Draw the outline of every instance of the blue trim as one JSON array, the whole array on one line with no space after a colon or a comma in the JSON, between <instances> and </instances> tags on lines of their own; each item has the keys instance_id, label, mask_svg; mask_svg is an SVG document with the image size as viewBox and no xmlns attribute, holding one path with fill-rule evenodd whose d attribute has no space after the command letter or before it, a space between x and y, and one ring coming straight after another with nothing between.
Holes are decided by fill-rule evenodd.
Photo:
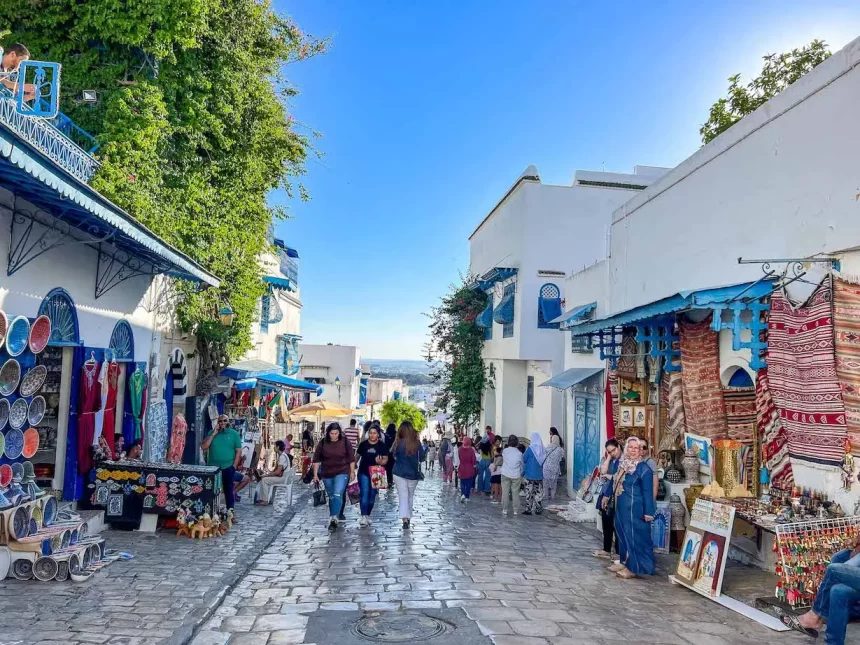
<instances>
[{"instance_id":1,"label":"blue trim","mask_svg":"<svg viewBox=\"0 0 860 645\"><path fill-rule=\"evenodd\" d=\"M113 359L119 362L129 363L134 361L134 336L132 328L128 321L124 319L120 319L116 324L113 330L108 346L114 353Z\"/></svg>"},{"instance_id":2,"label":"blue trim","mask_svg":"<svg viewBox=\"0 0 860 645\"><path fill-rule=\"evenodd\" d=\"M489 329L490 337L492 336L493 314L493 300L494 302L493 294L488 294L488 299L487 304L483 311L478 315L475 321L476 325L481 328L486 330ZM486 340L486 333L485 338Z\"/></svg>"},{"instance_id":3,"label":"blue trim","mask_svg":"<svg viewBox=\"0 0 860 645\"><path fill-rule=\"evenodd\" d=\"M285 278L273 276L264 276L263 280L274 288L293 292L296 290L296 286L294 282L288 278Z\"/></svg>"},{"instance_id":4,"label":"blue trim","mask_svg":"<svg viewBox=\"0 0 860 645\"><path fill-rule=\"evenodd\" d=\"M554 376L540 385L540 387L551 387L563 390L567 389L603 371L604 367L596 368L571 368L559 374Z\"/></svg>"},{"instance_id":5,"label":"blue trim","mask_svg":"<svg viewBox=\"0 0 860 645\"><path fill-rule=\"evenodd\" d=\"M729 387L744 388L751 388L755 386L749 374L744 369L739 367L732 375L729 380L728 385Z\"/></svg>"},{"instance_id":6,"label":"blue trim","mask_svg":"<svg viewBox=\"0 0 860 645\"><path fill-rule=\"evenodd\" d=\"M270 296L266 294L261 297L261 309L260 322L259 324L261 333L268 333L270 310Z\"/></svg>"},{"instance_id":7,"label":"blue trim","mask_svg":"<svg viewBox=\"0 0 860 645\"><path fill-rule=\"evenodd\" d=\"M277 248L285 252L288 257L292 258L299 259L299 255L297 251L290 247L286 246L282 239L275 239L274 244Z\"/></svg>"},{"instance_id":8,"label":"blue trim","mask_svg":"<svg viewBox=\"0 0 860 645\"><path fill-rule=\"evenodd\" d=\"M560 298L544 298L540 297L538 305L538 328L545 329L559 329L559 324L550 322L561 315L562 309Z\"/></svg>"},{"instance_id":9,"label":"blue trim","mask_svg":"<svg viewBox=\"0 0 860 645\"><path fill-rule=\"evenodd\" d=\"M511 283L505 286L504 294L498 305L494 308L493 315L493 320L497 323L505 325L513 323L515 312L514 308L515 300L515 283Z\"/></svg>"},{"instance_id":10,"label":"blue trim","mask_svg":"<svg viewBox=\"0 0 860 645\"><path fill-rule=\"evenodd\" d=\"M506 268L496 267L488 271L477 279L470 285L470 289L486 291L492 287L497 283L517 275L519 269L513 268Z\"/></svg>"},{"instance_id":11,"label":"blue trim","mask_svg":"<svg viewBox=\"0 0 860 645\"><path fill-rule=\"evenodd\" d=\"M319 385L298 379L295 379L273 372L258 375L257 379L260 384L297 390L316 392Z\"/></svg>"},{"instance_id":12,"label":"blue trim","mask_svg":"<svg viewBox=\"0 0 860 645\"><path fill-rule=\"evenodd\" d=\"M549 322L561 324L561 329L567 329L570 325L580 321L589 320L596 309L597 303L594 302L578 306L565 312Z\"/></svg>"},{"instance_id":13,"label":"blue trim","mask_svg":"<svg viewBox=\"0 0 860 645\"><path fill-rule=\"evenodd\" d=\"M245 379L237 380L234 382L234 386L237 391L242 391L252 389L256 386L258 382L256 378L249 378Z\"/></svg>"},{"instance_id":14,"label":"blue trim","mask_svg":"<svg viewBox=\"0 0 860 645\"><path fill-rule=\"evenodd\" d=\"M65 289L59 287L51 290L43 299L39 307L38 316L46 315L51 320L51 335L48 346L77 346L81 344L78 319L75 305L70 295Z\"/></svg>"},{"instance_id":15,"label":"blue trim","mask_svg":"<svg viewBox=\"0 0 860 645\"><path fill-rule=\"evenodd\" d=\"M86 350L82 345L73 348L72 365L72 370L70 382L70 393L69 414L67 426L65 465L63 485L63 501L77 501L83 488L79 486L77 450L78 438L78 406L80 398L80 385L81 369L86 358Z\"/></svg>"}]
</instances>

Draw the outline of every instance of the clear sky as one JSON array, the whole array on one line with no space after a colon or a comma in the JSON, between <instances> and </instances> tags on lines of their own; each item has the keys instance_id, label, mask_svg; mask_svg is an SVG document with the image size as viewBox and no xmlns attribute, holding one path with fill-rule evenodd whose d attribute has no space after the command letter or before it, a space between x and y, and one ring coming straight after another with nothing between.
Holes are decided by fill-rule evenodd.
<instances>
[{"instance_id":1,"label":"clear sky","mask_svg":"<svg viewBox=\"0 0 860 645\"><path fill-rule=\"evenodd\" d=\"M329 54L290 66L288 74L301 92L290 109L299 121L324 135L316 143L324 158L309 162L304 182L312 196L311 202L289 202L294 218L279 225L278 233L301 254L302 333L306 342L359 345L364 357L420 359L429 321L424 315L468 265L468 236L527 165L535 163L544 182L569 184L576 168L630 172L634 164L675 166L699 147L698 130L714 100L725 93L728 76L741 71L746 77L759 71L763 53L784 51L821 37L836 51L860 34L860 3L828 1L625 2L572 0L274 0L276 7L313 35L334 37Z\"/></svg>"}]
</instances>

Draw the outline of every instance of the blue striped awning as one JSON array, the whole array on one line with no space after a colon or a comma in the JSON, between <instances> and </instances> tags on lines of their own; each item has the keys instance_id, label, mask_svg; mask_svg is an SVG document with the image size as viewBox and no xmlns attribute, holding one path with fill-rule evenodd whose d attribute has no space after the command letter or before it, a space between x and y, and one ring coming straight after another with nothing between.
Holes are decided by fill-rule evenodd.
<instances>
[{"instance_id":1,"label":"blue striped awning","mask_svg":"<svg viewBox=\"0 0 860 645\"><path fill-rule=\"evenodd\" d=\"M518 274L518 268L495 267L486 272L474 281L470 286L471 289L485 291L497 283L505 280Z\"/></svg>"},{"instance_id":2,"label":"blue striped awning","mask_svg":"<svg viewBox=\"0 0 860 645\"><path fill-rule=\"evenodd\" d=\"M580 305L566 311L563 314L549 321L552 323L560 323L563 328L578 321L586 320L591 313L596 309L597 303L593 302L584 305Z\"/></svg>"},{"instance_id":3,"label":"blue striped awning","mask_svg":"<svg viewBox=\"0 0 860 645\"><path fill-rule=\"evenodd\" d=\"M514 306L515 292L511 291L505 294L493 312L493 319L496 323L503 324L509 324L514 322Z\"/></svg>"},{"instance_id":4,"label":"blue striped awning","mask_svg":"<svg viewBox=\"0 0 860 645\"><path fill-rule=\"evenodd\" d=\"M289 279L285 277L271 276L264 276L263 280L273 288L289 291L295 291L295 284Z\"/></svg>"},{"instance_id":5,"label":"blue striped awning","mask_svg":"<svg viewBox=\"0 0 860 645\"><path fill-rule=\"evenodd\" d=\"M299 259L299 253L294 249L285 245L284 241L279 239L275 239L274 242L275 247L280 249L284 251L288 257Z\"/></svg>"},{"instance_id":6,"label":"blue striped awning","mask_svg":"<svg viewBox=\"0 0 860 645\"><path fill-rule=\"evenodd\" d=\"M481 328L485 329L491 327L493 323L493 310L492 301L490 300L484 310L478 316L476 319L476 325Z\"/></svg>"},{"instance_id":7,"label":"blue striped awning","mask_svg":"<svg viewBox=\"0 0 860 645\"><path fill-rule=\"evenodd\" d=\"M256 378L260 384L286 389L315 392L320 388L317 384L302 380L289 377L277 372L273 372L260 375Z\"/></svg>"}]
</instances>

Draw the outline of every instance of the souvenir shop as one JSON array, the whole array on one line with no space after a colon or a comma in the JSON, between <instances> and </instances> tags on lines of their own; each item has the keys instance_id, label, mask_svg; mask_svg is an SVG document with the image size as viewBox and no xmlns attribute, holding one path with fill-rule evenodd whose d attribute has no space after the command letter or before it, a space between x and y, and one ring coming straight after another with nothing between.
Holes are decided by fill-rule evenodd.
<instances>
[{"instance_id":1,"label":"souvenir shop","mask_svg":"<svg viewBox=\"0 0 860 645\"><path fill-rule=\"evenodd\" d=\"M833 553L853 543L860 533L860 493L855 462L860 446L860 285L839 273L829 260L816 271L796 265L789 276L767 273L760 281L716 289L688 292L602 319L572 323L572 335L587 340L608 364L606 384L606 435L622 441L630 436L647 437L659 464L658 516L652 525L656 551L681 553L673 580L778 630L784 627L768 612L755 614L750 605L796 609L810 606L826 565ZM732 590L731 576L751 570L738 567L724 577L729 560L757 567L762 577L761 597L738 599Z\"/></svg>"}]
</instances>

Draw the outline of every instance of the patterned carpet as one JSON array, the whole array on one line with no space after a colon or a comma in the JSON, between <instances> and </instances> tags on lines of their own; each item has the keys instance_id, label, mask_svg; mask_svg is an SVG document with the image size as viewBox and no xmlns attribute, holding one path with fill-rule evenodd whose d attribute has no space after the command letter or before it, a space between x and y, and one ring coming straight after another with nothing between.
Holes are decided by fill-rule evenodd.
<instances>
[{"instance_id":1,"label":"patterned carpet","mask_svg":"<svg viewBox=\"0 0 860 645\"><path fill-rule=\"evenodd\" d=\"M794 483L793 472L788 453L788 438L770 392L768 382L767 369L762 369L757 373L756 388L756 405L758 426L763 448L763 464L769 471L771 484L782 489L790 489Z\"/></svg>"},{"instance_id":2,"label":"patterned carpet","mask_svg":"<svg viewBox=\"0 0 860 645\"><path fill-rule=\"evenodd\" d=\"M687 432L711 438L724 438L727 433L727 421L719 370L718 334L710 329L711 316L698 324L682 319L679 323L681 360L682 367L683 403Z\"/></svg>"},{"instance_id":3,"label":"patterned carpet","mask_svg":"<svg viewBox=\"0 0 860 645\"><path fill-rule=\"evenodd\" d=\"M860 285L837 277L834 282L835 366L846 414L846 420L849 439L852 445L852 452L856 455L860 454Z\"/></svg>"}]
</instances>

